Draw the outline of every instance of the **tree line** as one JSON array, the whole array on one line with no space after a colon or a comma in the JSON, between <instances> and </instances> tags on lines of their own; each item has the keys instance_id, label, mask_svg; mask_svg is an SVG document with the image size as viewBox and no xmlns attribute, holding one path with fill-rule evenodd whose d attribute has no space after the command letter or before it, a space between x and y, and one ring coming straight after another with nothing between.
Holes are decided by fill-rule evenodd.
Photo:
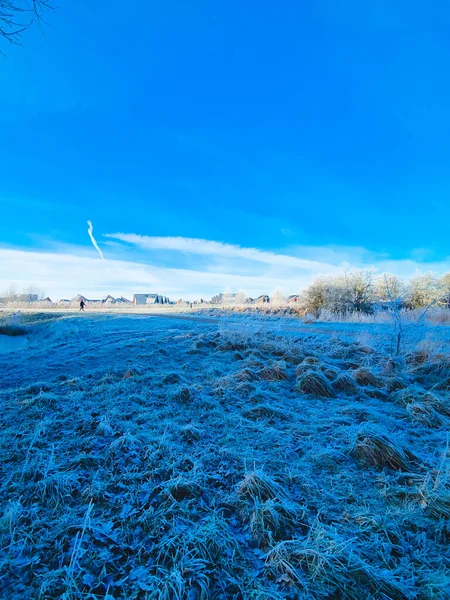
<instances>
[{"instance_id":1,"label":"tree line","mask_svg":"<svg viewBox=\"0 0 450 600\"><path fill-rule=\"evenodd\" d=\"M450 272L439 278L430 273L419 275L407 280L395 275L389 274L376 275L370 270L353 270L340 275L316 278L300 295L299 303L305 311L317 316L320 312L325 310L337 315L342 315L354 313L372 314L376 311L395 307L408 310L419 309L434 306L442 306L450 308Z\"/></svg>"}]
</instances>

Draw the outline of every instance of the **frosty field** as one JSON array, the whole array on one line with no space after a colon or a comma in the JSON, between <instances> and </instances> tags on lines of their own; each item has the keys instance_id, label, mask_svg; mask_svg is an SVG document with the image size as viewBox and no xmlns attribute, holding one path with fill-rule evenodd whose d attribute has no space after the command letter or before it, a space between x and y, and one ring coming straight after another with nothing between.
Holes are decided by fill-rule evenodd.
<instances>
[{"instance_id":1,"label":"frosty field","mask_svg":"<svg viewBox=\"0 0 450 600\"><path fill-rule=\"evenodd\" d=\"M430 328L422 342L407 348L403 356L391 358L387 329L371 329L369 325L303 327L294 319L239 315L181 318L142 315L30 314L19 315L17 322L28 331L19 343L3 340L0 355L0 476L1 480L0 551L1 599L215 599L258 600L281 599L450 599L450 439L450 357L442 330Z\"/></svg>"}]
</instances>

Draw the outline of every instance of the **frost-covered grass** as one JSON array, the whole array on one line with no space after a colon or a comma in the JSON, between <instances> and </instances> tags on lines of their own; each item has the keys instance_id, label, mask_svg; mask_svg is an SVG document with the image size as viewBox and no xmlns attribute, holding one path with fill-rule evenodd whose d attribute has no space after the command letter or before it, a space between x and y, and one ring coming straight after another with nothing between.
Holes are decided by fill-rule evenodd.
<instances>
[{"instance_id":1,"label":"frost-covered grass","mask_svg":"<svg viewBox=\"0 0 450 600\"><path fill-rule=\"evenodd\" d=\"M249 599L450 599L450 455L448 429L450 418L450 356L430 342L393 359L384 337L347 333L343 336L296 331L290 321L248 319L200 321L135 316L45 315L19 317L30 334L27 349L0 357L0 456L1 474L0 559L1 597L7 599Z\"/></svg>"}]
</instances>

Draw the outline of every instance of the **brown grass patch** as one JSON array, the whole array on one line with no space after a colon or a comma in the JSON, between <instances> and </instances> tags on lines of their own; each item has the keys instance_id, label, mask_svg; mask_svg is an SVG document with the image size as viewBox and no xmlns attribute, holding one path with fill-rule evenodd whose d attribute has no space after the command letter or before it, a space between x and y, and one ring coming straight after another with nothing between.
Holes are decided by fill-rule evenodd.
<instances>
[{"instance_id":1,"label":"brown grass patch","mask_svg":"<svg viewBox=\"0 0 450 600\"><path fill-rule=\"evenodd\" d=\"M334 396L334 392L329 382L321 372L311 370L301 375L298 379L296 387L297 391L308 394L311 394L318 397L330 397Z\"/></svg>"},{"instance_id":2,"label":"brown grass patch","mask_svg":"<svg viewBox=\"0 0 450 600\"><path fill-rule=\"evenodd\" d=\"M285 362L279 361L271 364L263 369L259 373L259 377L264 380L269 381L273 381L288 380L288 374Z\"/></svg>"},{"instance_id":3,"label":"brown grass patch","mask_svg":"<svg viewBox=\"0 0 450 600\"><path fill-rule=\"evenodd\" d=\"M350 395L355 395L360 391L358 385L356 381L350 374L346 373L341 373L333 382L333 386L335 390L346 393Z\"/></svg>"},{"instance_id":4,"label":"brown grass patch","mask_svg":"<svg viewBox=\"0 0 450 600\"><path fill-rule=\"evenodd\" d=\"M357 383L362 386L370 386L378 388L384 387L384 382L382 378L376 375L368 369L363 367L361 367L353 372L353 376Z\"/></svg>"},{"instance_id":5,"label":"brown grass patch","mask_svg":"<svg viewBox=\"0 0 450 600\"><path fill-rule=\"evenodd\" d=\"M431 405L427 405L420 403L411 403L407 405L406 410L411 419L429 427L438 427L442 426L444 422L441 416L435 411Z\"/></svg>"},{"instance_id":6,"label":"brown grass patch","mask_svg":"<svg viewBox=\"0 0 450 600\"><path fill-rule=\"evenodd\" d=\"M351 455L359 461L366 465L380 468L387 467L395 470L406 471L410 470L410 454L403 449L385 435L365 432L358 433L358 435L355 443L351 451Z\"/></svg>"}]
</instances>

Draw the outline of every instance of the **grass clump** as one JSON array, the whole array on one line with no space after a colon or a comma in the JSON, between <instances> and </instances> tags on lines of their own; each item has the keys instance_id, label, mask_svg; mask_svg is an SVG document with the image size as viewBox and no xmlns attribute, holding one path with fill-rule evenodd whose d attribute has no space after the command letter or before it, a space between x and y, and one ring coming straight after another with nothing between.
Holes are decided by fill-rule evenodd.
<instances>
[{"instance_id":1,"label":"grass clump","mask_svg":"<svg viewBox=\"0 0 450 600\"><path fill-rule=\"evenodd\" d=\"M12 325L0 325L0 335L6 335L4 336L14 337L27 335L28 331L24 328L20 326Z\"/></svg>"},{"instance_id":2,"label":"grass clump","mask_svg":"<svg viewBox=\"0 0 450 600\"><path fill-rule=\"evenodd\" d=\"M410 418L420 423L429 427L441 427L444 423L443 418L435 411L431 405L427 405L422 403L411 403L407 405L406 410Z\"/></svg>"},{"instance_id":3,"label":"grass clump","mask_svg":"<svg viewBox=\"0 0 450 600\"><path fill-rule=\"evenodd\" d=\"M264 380L269 381L280 381L288 379L288 374L285 362L279 361L275 362L264 368L259 372L259 377Z\"/></svg>"},{"instance_id":4,"label":"grass clump","mask_svg":"<svg viewBox=\"0 0 450 600\"><path fill-rule=\"evenodd\" d=\"M359 385L364 386L372 386L370 387L380 388L384 387L384 382L382 378L376 375L369 369L361 367L353 372L353 376L355 380Z\"/></svg>"},{"instance_id":5,"label":"grass clump","mask_svg":"<svg viewBox=\"0 0 450 600\"><path fill-rule=\"evenodd\" d=\"M280 501L283 499L290 499L289 496L281 486L272 478L261 470L258 470L247 473L242 481L238 484L237 493L239 497L250 499L258 499L263 501L271 499Z\"/></svg>"},{"instance_id":6,"label":"grass clump","mask_svg":"<svg viewBox=\"0 0 450 600\"><path fill-rule=\"evenodd\" d=\"M360 432L351 451L352 456L365 465L380 468L386 467L394 470L407 471L411 469L410 455L384 433Z\"/></svg>"},{"instance_id":7,"label":"grass clump","mask_svg":"<svg viewBox=\"0 0 450 600\"><path fill-rule=\"evenodd\" d=\"M331 398L334 394L333 389L326 377L319 371L310 370L298 377L296 388L298 392L300 392L313 395L317 397L324 397Z\"/></svg>"},{"instance_id":8,"label":"grass clump","mask_svg":"<svg viewBox=\"0 0 450 600\"><path fill-rule=\"evenodd\" d=\"M332 383L334 389L339 392L343 392L349 395L356 395L360 390L358 385L356 381L352 375L345 373L340 373Z\"/></svg>"}]
</instances>

